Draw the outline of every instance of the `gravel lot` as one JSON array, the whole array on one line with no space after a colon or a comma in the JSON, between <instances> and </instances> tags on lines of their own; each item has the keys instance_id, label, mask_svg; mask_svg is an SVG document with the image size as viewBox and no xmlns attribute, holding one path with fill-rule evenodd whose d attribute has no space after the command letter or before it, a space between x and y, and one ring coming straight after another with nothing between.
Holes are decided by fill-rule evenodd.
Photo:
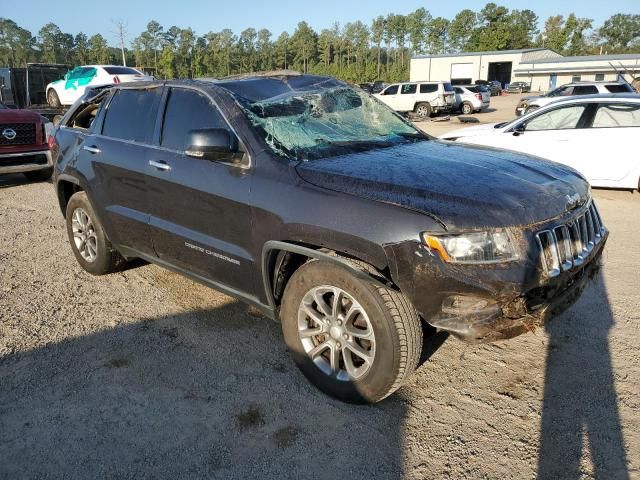
<instances>
[{"instance_id":1,"label":"gravel lot","mask_svg":"<svg viewBox=\"0 0 640 480\"><path fill-rule=\"evenodd\" d=\"M602 190L594 193L611 235L605 254L604 275L590 286L576 306L542 330L500 343L472 347L453 339L433 338L424 351L430 356L403 390L376 406L352 406L333 401L308 384L289 359L278 326L230 298L152 265L136 265L122 273L95 278L82 271L72 255L51 184L26 182L20 175L0 177L0 478L286 478L419 479L640 478L640 299L638 295L640 251L636 230L640 220L640 194Z\"/></svg>"}]
</instances>

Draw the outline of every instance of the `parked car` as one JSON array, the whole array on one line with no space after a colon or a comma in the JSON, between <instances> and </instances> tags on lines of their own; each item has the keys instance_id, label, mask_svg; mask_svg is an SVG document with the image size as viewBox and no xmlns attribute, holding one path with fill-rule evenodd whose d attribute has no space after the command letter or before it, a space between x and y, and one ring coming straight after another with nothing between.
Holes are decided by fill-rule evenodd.
<instances>
[{"instance_id":1,"label":"parked car","mask_svg":"<svg viewBox=\"0 0 640 480\"><path fill-rule=\"evenodd\" d=\"M382 91L384 87L384 83L382 81L376 80L375 82L371 83L362 83L358 85L359 87L365 91L370 94L373 94L378 93Z\"/></svg>"},{"instance_id":2,"label":"parked car","mask_svg":"<svg viewBox=\"0 0 640 480\"><path fill-rule=\"evenodd\" d=\"M502 83L496 80L489 81L485 80L476 80L475 83L477 85L481 85L485 86L490 89L491 95L492 96L499 96L502 92Z\"/></svg>"},{"instance_id":3,"label":"parked car","mask_svg":"<svg viewBox=\"0 0 640 480\"><path fill-rule=\"evenodd\" d=\"M522 98L516 107L515 111L516 117L533 111L563 97L583 95L600 94L634 93L633 88L626 82L610 82L577 82L564 85L557 88L541 96L529 97Z\"/></svg>"},{"instance_id":4,"label":"parked car","mask_svg":"<svg viewBox=\"0 0 640 480\"><path fill-rule=\"evenodd\" d=\"M17 173L22 173L29 179L35 181L46 180L51 177L52 169L52 159L47 140L47 135L51 130L52 126L45 117L35 112L9 108L0 102L0 174Z\"/></svg>"},{"instance_id":5,"label":"parked car","mask_svg":"<svg viewBox=\"0 0 640 480\"><path fill-rule=\"evenodd\" d=\"M64 78L50 83L46 86L46 94L47 102L52 106L71 105L83 95L87 86L94 86L152 80L153 78L145 75L138 70L130 67L117 66L111 65L89 65L77 67L65 74Z\"/></svg>"},{"instance_id":6,"label":"parked car","mask_svg":"<svg viewBox=\"0 0 640 480\"><path fill-rule=\"evenodd\" d=\"M508 85L507 92L510 93L524 93L529 92L531 91L530 84L526 82L520 81L515 81L517 82L512 82Z\"/></svg>"},{"instance_id":7,"label":"parked car","mask_svg":"<svg viewBox=\"0 0 640 480\"><path fill-rule=\"evenodd\" d=\"M531 154L567 165L579 171L593 186L640 190L640 156L636 154L638 134L640 137L640 94L616 94L612 95L591 95L561 99L509 123L481 125L457 130L445 134L441 138L462 143L495 147Z\"/></svg>"},{"instance_id":8,"label":"parked car","mask_svg":"<svg viewBox=\"0 0 640 480\"><path fill-rule=\"evenodd\" d=\"M294 360L308 379L327 393L352 402L379 402L403 384L419 362L423 336L421 322L470 342L509 338L534 328L573 302L596 271L607 235L585 180L570 168L523 155L437 141L367 94L333 78L298 74L222 80L213 82L173 81L119 85L85 96L70 109L56 131L54 184L73 253L82 268L95 275L112 273L134 258L142 258L180 273L248 303L282 324L284 339ZM575 236L557 262L558 240L553 231ZM237 345L237 362L242 362L242 345ZM568 229L585 221L589 229Z\"/></svg>"},{"instance_id":9,"label":"parked car","mask_svg":"<svg viewBox=\"0 0 640 480\"><path fill-rule=\"evenodd\" d=\"M455 108L455 97L453 88L449 82L407 82L393 84L387 87L375 96L387 105L397 112L406 113L412 112L418 117L423 119L442 112L449 112Z\"/></svg>"},{"instance_id":10,"label":"parked car","mask_svg":"<svg viewBox=\"0 0 640 480\"><path fill-rule=\"evenodd\" d=\"M491 95L489 89L480 85L470 86L472 85L460 85L458 86L453 86L455 94L455 106L456 110L460 111L464 114L470 114L474 112L478 112L490 106L490 99Z\"/></svg>"}]
</instances>

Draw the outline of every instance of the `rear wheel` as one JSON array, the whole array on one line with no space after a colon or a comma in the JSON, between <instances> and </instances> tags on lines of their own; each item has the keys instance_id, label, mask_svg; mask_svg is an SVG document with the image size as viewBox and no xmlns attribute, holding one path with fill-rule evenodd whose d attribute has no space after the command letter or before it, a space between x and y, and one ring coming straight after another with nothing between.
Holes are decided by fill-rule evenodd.
<instances>
[{"instance_id":1,"label":"rear wheel","mask_svg":"<svg viewBox=\"0 0 640 480\"><path fill-rule=\"evenodd\" d=\"M50 106L58 107L61 106L61 103L58 96L57 92L52 88L48 90L47 97L47 101Z\"/></svg>"},{"instance_id":2,"label":"rear wheel","mask_svg":"<svg viewBox=\"0 0 640 480\"><path fill-rule=\"evenodd\" d=\"M285 341L296 363L306 377L322 391L341 400L356 403L371 403L380 401L395 391L416 368L420 355L422 334L419 317L409 301L400 293L394 290L378 286L349 274L345 269L330 263L314 260L300 267L292 276L285 289L281 311L282 327Z\"/></svg>"},{"instance_id":3,"label":"rear wheel","mask_svg":"<svg viewBox=\"0 0 640 480\"><path fill-rule=\"evenodd\" d=\"M118 271L126 264L125 260L112 246L105 234L85 193L81 191L74 194L67 203L66 216L67 233L75 257L84 270L94 275L102 275Z\"/></svg>"},{"instance_id":4,"label":"rear wheel","mask_svg":"<svg viewBox=\"0 0 640 480\"><path fill-rule=\"evenodd\" d=\"M432 113L432 108L430 104L425 102L421 103L418 103L415 107L414 111L417 116L422 119L425 119L431 117Z\"/></svg>"},{"instance_id":5,"label":"rear wheel","mask_svg":"<svg viewBox=\"0 0 640 480\"><path fill-rule=\"evenodd\" d=\"M468 102L464 102L461 106L461 110L463 114L467 115L472 113L474 110L472 105Z\"/></svg>"},{"instance_id":6,"label":"rear wheel","mask_svg":"<svg viewBox=\"0 0 640 480\"><path fill-rule=\"evenodd\" d=\"M51 177L52 173L52 168L45 168L47 169L25 172L24 174L28 180L36 182L37 181L46 181Z\"/></svg>"}]
</instances>

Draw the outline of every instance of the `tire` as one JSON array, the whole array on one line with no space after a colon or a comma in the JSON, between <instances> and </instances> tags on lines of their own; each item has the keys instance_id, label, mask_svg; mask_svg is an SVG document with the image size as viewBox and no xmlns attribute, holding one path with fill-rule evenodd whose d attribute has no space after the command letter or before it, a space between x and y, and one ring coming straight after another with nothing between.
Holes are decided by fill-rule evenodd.
<instances>
[{"instance_id":1,"label":"tire","mask_svg":"<svg viewBox=\"0 0 640 480\"><path fill-rule=\"evenodd\" d=\"M461 112L466 115L473 113L474 111L472 104L468 102L463 102L461 106Z\"/></svg>"},{"instance_id":2,"label":"tire","mask_svg":"<svg viewBox=\"0 0 640 480\"><path fill-rule=\"evenodd\" d=\"M422 102L417 104L414 109L414 114L415 112L416 116L422 119L428 118L432 116L433 112L433 110L430 104L426 102Z\"/></svg>"},{"instance_id":3,"label":"tire","mask_svg":"<svg viewBox=\"0 0 640 480\"><path fill-rule=\"evenodd\" d=\"M56 107L60 107L61 105L58 95L54 88L51 88L47 93L47 101L50 106Z\"/></svg>"},{"instance_id":4,"label":"tire","mask_svg":"<svg viewBox=\"0 0 640 480\"><path fill-rule=\"evenodd\" d=\"M530 113L538 109L540 107L533 105L535 106L530 106L526 108L525 113L526 114Z\"/></svg>"},{"instance_id":5,"label":"tire","mask_svg":"<svg viewBox=\"0 0 640 480\"><path fill-rule=\"evenodd\" d=\"M74 194L68 202L66 210L66 222L68 238L75 256L78 262L84 270L93 275L102 275L119 271L126 263L125 259L114 249L105 234L85 193L81 191Z\"/></svg>"},{"instance_id":6,"label":"tire","mask_svg":"<svg viewBox=\"0 0 640 480\"><path fill-rule=\"evenodd\" d=\"M52 174L52 168L46 168L46 169L31 171L23 173L28 180L35 182L45 181L49 180Z\"/></svg>"},{"instance_id":7,"label":"tire","mask_svg":"<svg viewBox=\"0 0 640 480\"><path fill-rule=\"evenodd\" d=\"M323 261L314 260L300 267L292 276L285 289L280 315L285 342L297 365L308 380L326 394L350 403L374 403L382 400L398 389L418 365L422 344L422 331L419 317L410 302L400 292L376 285L351 275L342 267ZM314 298L324 300L325 312L331 304L331 313L339 309L342 315L349 311L357 312L351 316L326 314ZM369 358L368 363L350 347L351 345ZM338 308L333 307L337 292L341 300ZM332 352L337 352L337 361L331 362ZM316 319L312 320L308 312L312 312ZM323 327L318 326L325 321L329 323ZM340 325L340 317L345 322ZM332 363L338 367L332 369Z\"/></svg>"}]
</instances>

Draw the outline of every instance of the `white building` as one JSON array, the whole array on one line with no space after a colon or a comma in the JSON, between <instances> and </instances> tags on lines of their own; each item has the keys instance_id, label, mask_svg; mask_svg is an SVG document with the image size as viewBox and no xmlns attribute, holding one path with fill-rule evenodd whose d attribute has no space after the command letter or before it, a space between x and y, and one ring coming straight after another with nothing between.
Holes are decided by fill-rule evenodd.
<instances>
[{"instance_id":1,"label":"white building","mask_svg":"<svg viewBox=\"0 0 640 480\"><path fill-rule=\"evenodd\" d=\"M565 57L548 48L533 48L529 49L433 55L419 55L412 58L410 66L410 81L450 81L457 84L466 84L473 83L477 80L498 80L504 85L514 81L524 81L532 84L532 91L544 91L574 81L615 80L620 73L624 72L627 80L632 81L632 76L640 76L640 54L608 55L601 55L574 57Z\"/></svg>"}]
</instances>

